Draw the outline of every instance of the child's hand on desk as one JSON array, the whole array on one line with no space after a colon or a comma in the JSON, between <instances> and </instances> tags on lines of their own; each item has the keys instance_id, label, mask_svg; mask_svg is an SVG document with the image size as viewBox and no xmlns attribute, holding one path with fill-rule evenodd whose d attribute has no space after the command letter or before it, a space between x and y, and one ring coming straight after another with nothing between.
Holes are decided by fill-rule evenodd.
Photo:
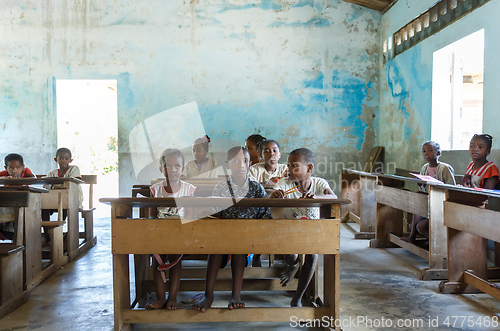
<instances>
[{"instance_id":1,"label":"child's hand on desk","mask_svg":"<svg viewBox=\"0 0 500 331\"><path fill-rule=\"evenodd\" d=\"M471 175L464 175L462 182L462 185L465 187L472 187L471 180Z\"/></svg>"},{"instance_id":2,"label":"child's hand on desk","mask_svg":"<svg viewBox=\"0 0 500 331\"><path fill-rule=\"evenodd\" d=\"M285 198L285 194L283 190L279 189L281 190L277 190L273 191L270 195L270 198Z\"/></svg>"},{"instance_id":3,"label":"child's hand on desk","mask_svg":"<svg viewBox=\"0 0 500 331\"><path fill-rule=\"evenodd\" d=\"M275 185L281 178L282 177L274 177L270 178L267 184Z\"/></svg>"},{"instance_id":4,"label":"child's hand on desk","mask_svg":"<svg viewBox=\"0 0 500 331\"><path fill-rule=\"evenodd\" d=\"M304 192L300 198L298 199L314 199L315 197L316 196L312 193L310 193Z\"/></svg>"}]
</instances>

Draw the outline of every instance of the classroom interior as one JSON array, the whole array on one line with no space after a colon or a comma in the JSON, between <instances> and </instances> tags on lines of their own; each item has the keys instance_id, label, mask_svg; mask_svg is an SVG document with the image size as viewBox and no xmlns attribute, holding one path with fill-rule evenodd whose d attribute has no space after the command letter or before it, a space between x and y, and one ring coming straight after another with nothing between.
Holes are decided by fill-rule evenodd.
<instances>
[{"instance_id":1,"label":"classroom interior","mask_svg":"<svg viewBox=\"0 0 500 331\"><path fill-rule=\"evenodd\" d=\"M421 154L421 143L434 138L444 148L440 161L451 164L457 174L463 174L470 161L468 142L473 133L490 133L494 143L488 159L500 165L498 114L500 66L496 60L500 48L499 27L500 2L493 0L349 0L278 0L162 1L136 2L117 0L40 1L23 2L7 1L0 3L1 35L4 46L0 51L0 66L4 78L0 80L1 158L10 153L22 154L26 166L39 176L55 168L54 155L58 147L70 147L83 174L98 175L93 194L95 246L72 260L31 290L30 300L0 320L0 330L55 330L73 328L80 330L110 330L115 328L111 242L111 208L98 200L104 197L130 197L133 185L146 184L162 175L157 169L157 157L167 146L181 149L190 161L192 138L210 135L213 155L222 164L226 147L244 143L247 136L257 133L281 143L281 164L292 150L305 146L316 153L315 175L326 179L337 196L342 197L342 168L364 171L373 149L382 145L384 149L379 170L393 175L398 168L418 172L425 162ZM420 280L421 270L429 266L425 259L401 248L372 249L368 240L355 239L356 233L363 231L357 223L340 224L340 318L409 319L425 321L423 327L408 325L401 330L492 330L492 325L442 325L448 316L467 316L479 321L500 318L500 301L485 293L440 294L440 280ZM236 329L292 330L291 322L249 322L179 323L134 325L133 330ZM289 306L290 292L243 292L248 306ZM437 9L439 26L426 37L405 27L438 3L445 3L446 10ZM386 330L385 326L346 324L342 330ZM459 72L459 90L468 101L447 90ZM445 15L461 5L471 11L455 19ZM224 307L229 291L217 294L215 306ZM323 273L319 273L319 293L323 293ZM187 299L198 292L183 292L180 299ZM439 326L430 324L438 318ZM410 40L416 34L421 40Z\"/></svg>"}]
</instances>

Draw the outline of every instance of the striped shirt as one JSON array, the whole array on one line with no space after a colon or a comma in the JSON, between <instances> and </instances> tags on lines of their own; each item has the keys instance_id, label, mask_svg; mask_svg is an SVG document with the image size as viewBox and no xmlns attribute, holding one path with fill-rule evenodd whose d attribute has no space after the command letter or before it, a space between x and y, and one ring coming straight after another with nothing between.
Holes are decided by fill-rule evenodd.
<instances>
[{"instance_id":1,"label":"striped shirt","mask_svg":"<svg viewBox=\"0 0 500 331\"><path fill-rule=\"evenodd\" d=\"M499 177L499 171L494 162L490 161L484 165L477 169L473 169L474 164L471 161L467 167L465 174L471 176L471 183L473 187L484 188L484 183L486 179L493 177ZM497 178L497 183L499 179Z\"/></svg>"}]
</instances>

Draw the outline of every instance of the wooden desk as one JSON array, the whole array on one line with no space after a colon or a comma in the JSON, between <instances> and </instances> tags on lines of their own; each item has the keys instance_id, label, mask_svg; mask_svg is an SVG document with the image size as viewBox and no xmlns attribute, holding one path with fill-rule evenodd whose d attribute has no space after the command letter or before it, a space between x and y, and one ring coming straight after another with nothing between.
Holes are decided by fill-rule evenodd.
<instances>
[{"instance_id":1,"label":"wooden desk","mask_svg":"<svg viewBox=\"0 0 500 331\"><path fill-rule=\"evenodd\" d=\"M7 257L10 262L2 263L2 267L0 305L0 318L10 313L29 299L30 294L30 290L37 286L44 278L42 268L41 245L41 199L40 194L48 191L44 189L39 189L26 186L4 186L0 188L0 207L5 208L2 214L1 223L13 221L14 227L13 247L22 248L7 254L2 260ZM7 290L5 286L11 289L11 291ZM10 244L0 244L4 246Z\"/></svg>"},{"instance_id":2,"label":"wooden desk","mask_svg":"<svg viewBox=\"0 0 500 331\"><path fill-rule=\"evenodd\" d=\"M376 212L375 189L377 176L375 174L349 169L342 169L342 190L341 195L342 199L350 199L352 204L342 206L342 222L349 226L348 220L358 223L360 227L359 232L351 228L355 232L354 239L374 239L376 226ZM352 213L350 218L348 213ZM353 213L356 217L352 217Z\"/></svg>"},{"instance_id":3,"label":"wooden desk","mask_svg":"<svg viewBox=\"0 0 500 331\"><path fill-rule=\"evenodd\" d=\"M66 188L49 190L49 193L42 195L41 206L42 209L58 209L60 203L62 203L64 209L68 209L68 221L67 219L68 230L66 236L68 258L70 262L95 245L95 242L84 242L81 246L79 242L79 192L78 185L84 183L83 181L73 178L45 177L47 178L33 178L11 179L0 179L0 185L42 185L47 184L51 185L64 184Z\"/></svg>"},{"instance_id":4,"label":"wooden desk","mask_svg":"<svg viewBox=\"0 0 500 331\"><path fill-rule=\"evenodd\" d=\"M377 221L375 239L370 242L370 247L377 248L401 247L429 261L429 267L422 270L421 279L426 280L438 280L447 279L447 262L446 229L443 223L443 203L446 199L446 189L435 185L430 185L423 181L416 179L393 175L381 174L377 177L392 185L397 186L378 185L375 190L375 199L377 203ZM429 218L429 251L418 246L402 240L403 232L403 211L408 212L408 220L412 219L413 214ZM401 189L406 183L421 185L427 185L428 194Z\"/></svg>"},{"instance_id":5,"label":"wooden desk","mask_svg":"<svg viewBox=\"0 0 500 331\"><path fill-rule=\"evenodd\" d=\"M195 207L225 207L232 204L232 198L106 198L99 201L112 205L112 239L115 330L131 329L131 324L141 323L222 322L279 321L289 322L292 315L301 318L320 318L324 316L339 318L339 285L340 205L350 203L348 200L313 199L309 200L273 199L242 199L235 205L241 207L259 206L266 207L319 207L323 218L318 220L248 219L204 219L182 224L180 220L158 219L132 219L132 207L153 207L176 206L176 200L179 205ZM245 254L250 252L264 254L270 251L282 254L324 254L324 291L323 306L319 308L245 308L231 311L227 309L213 308L204 313L189 309L182 309L174 311L134 309L130 307L129 254L151 254L158 253L181 254L218 254L222 253ZM216 228L218 236L213 236Z\"/></svg>"},{"instance_id":6,"label":"wooden desk","mask_svg":"<svg viewBox=\"0 0 500 331\"><path fill-rule=\"evenodd\" d=\"M486 238L495 242L500 242L500 212L478 207L489 197L500 198L500 193L494 192L480 191L468 188L458 187L451 187L440 185L448 190L450 197L444 204L444 223L448 231L448 280L440 283L440 290L444 293L474 293L482 291L500 300L500 288L492 286L487 279L500 279L500 273L497 254L495 255L496 263L495 268L487 269L487 251Z\"/></svg>"}]
</instances>

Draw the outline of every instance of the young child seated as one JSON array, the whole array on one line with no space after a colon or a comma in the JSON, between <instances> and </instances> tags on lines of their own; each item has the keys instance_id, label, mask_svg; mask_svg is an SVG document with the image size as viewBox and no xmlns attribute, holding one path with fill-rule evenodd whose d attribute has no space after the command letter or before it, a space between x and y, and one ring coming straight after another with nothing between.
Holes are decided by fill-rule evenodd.
<instances>
[{"instance_id":1,"label":"young child seated","mask_svg":"<svg viewBox=\"0 0 500 331\"><path fill-rule=\"evenodd\" d=\"M472 160L467 167L462 184L467 187L472 187L490 189L495 189L495 187L499 181L499 170L493 162L487 160L487 156L491 153L492 141L493 137L488 134L475 134L470 141L469 152Z\"/></svg>"},{"instance_id":2,"label":"young child seated","mask_svg":"<svg viewBox=\"0 0 500 331\"><path fill-rule=\"evenodd\" d=\"M453 167L447 163L439 162L438 159L441 155L441 149L439 144L434 141L426 141L422 146L422 154L425 160L428 161L421 169L420 174L430 176L444 182L445 184L456 185L455 179L455 175ZM405 237L401 239L411 243L414 243L416 239L417 233L419 233L426 238L429 239L429 219L418 215L413 215L410 234L408 238Z\"/></svg>"},{"instance_id":3,"label":"young child seated","mask_svg":"<svg viewBox=\"0 0 500 331\"><path fill-rule=\"evenodd\" d=\"M28 167L25 167L23 158L21 155L12 153L7 155L4 159L5 166L5 170L0 172L0 179L16 179L21 178L36 177Z\"/></svg>"},{"instance_id":4,"label":"young child seated","mask_svg":"<svg viewBox=\"0 0 500 331\"><path fill-rule=\"evenodd\" d=\"M279 143L274 140L267 140L262 143L263 149L263 153L262 153L264 161L263 163L258 163L251 166L249 172L249 177L254 180L262 184L274 184L280 179L286 175L287 171L287 166L283 164L278 163L281 156Z\"/></svg>"},{"instance_id":5,"label":"young child seated","mask_svg":"<svg viewBox=\"0 0 500 331\"><path fill-rule=\"evenodd\" d=\"M266 138L259 134L253 134L248 137L245 142L245 146L248 151L250 155L250 161L251 161L250 165L255 165L255 164L263 162L262 155L262 148L263 148L262 144L266 139Z\"/></svg>"},{"instance_id":6,"label":"young child seated","mask_svg":"<svg viewBox=\"0 0 500 331\"><path fill-rule=\"evenodd\" d=\"M217 178L217 172L215 160L206 157L209 151L209 147L210 139L207 135L203 136L203 137L196 139L193 145L192 150L193 155L195 159L187 162L184 168L184 170L181 178Z\"/></svg>"},{"instance_id":7,"label":"young child seated","mask_svg":"<svg viewBox=\"0 0 500 331\"><path fill-rule=\"evenodd\" d=\"M4 159L5 166L5 170L0 172L0 179L16 179L21 178L36 177L29 168L24 166L24 161L22 156L18 154L8 154ZM0 224L0 240L12 240L14 232L13 223L6 223L4 224Z\"/></svg>"},{"instance_id":8,"label":"young child seated","mask_svg":"<svg viewBox=\"0 0 500 331\"><path fill-rule=\"evenodd\" d=\"M248 178L247 176L250 165L250 155L247 149L243 147L238 146L230 149L227 154L226 168L231 170L231 175L228 180L220 183L214 188L213 196L223 197L244 198L262 198L266 196L265 190L261 184ZM221 253L216 255L209 255L207 268L205 297L199 302L192 305L193 309L203 312L210 308L214 299L214 288L218 270L221 266L223 258ZM246 260L246 256L243 254L232 255L231 261L232 279L233 284L231 297L228 306L230 310L244 307L245 305L241 299L241 291ZM270 209L262 207L230 207L223 210L215 210L217 216L223 218L271 218Z\"/></svg>"},{"instance_id":9,"label":"young child seated","mask_svg":"<svg viewBox=\"0 0 500 331\"><path fill-rule=\"evenodd\" d=\"M166 180L153 184L150 188L152 197L161 198L172 197L193 196L196 187L181 180L180 177L184 169L184 157L181 151L177 149L167 149L160 155L160 164L159 168ZM169 310L179 309L180 305L177 302L177 295L180 283L180 279L182 268L181 256L177 254L168 254L168 259L171 263L178 262L169 269L169 290L168 299L165 299L166 286L161 273L158 269L159 263L156 259L153 259L153 278L157 300L146 305L146 309L156 309L165 308ZM166 218L172 216L186 216L188 211L183 208L173 207L159 207L150 209L150 218ZM160 256L162 261L166 261L166 255L162 254Z\"/></svg>"},{"instance_id":10,"label":"young child seated","mask_svg":"<svg viewBox=\"0 0 500 331\"><path fill-rule=\"evenodd\" d=\"M300 148L291 152L288 158L288 178L284 178L278 181L276 185L276 190L271 193L270 198L289 198L296 199L321 198L336 199L337 197L325 179L311 176L315 165L315 156L313 152L306 148ZM311 280L314 273L318 258L318 254L306 254L304 263L299 276L297 290L291 302L291 307L302 307L304 294ZM297 254L288 254L284 256L286 268L282 274L281 281L283 286L288 285L295 275L299 267L299 258ZM319 208L285 208L285 217L291 219L319 219ZM285 192L295 187L299 190L286 195ZM311 306L311 303L306 298L307 303Z\"/></svg>"},{"instance_id":11,"label":"young child seated","mask_svg":"<svg viewBox=\"0 0 500 331\"><path fill-rule=\"evenodd\" d=\"M71 151L67 148L58 148L54 161L58 164L58 168L50 171L46 177L73 178L82 179L78 166L69 164L73 161ZM50 215L58 211L55 209L42 209L42 221L50 221ZM56 189L63 188L65 184L57 184L55 185L44 185L45 188L50 189ZM82 208L83 198L83 193L81 188L79 185L79 202L80 208ZM48 234L48 229L44 228L44 235L46 242L50 241L50 238ZM65 208L63 211L63 219L66 219L67 215L67 211Z\"/></svg>"}]
</instances>

